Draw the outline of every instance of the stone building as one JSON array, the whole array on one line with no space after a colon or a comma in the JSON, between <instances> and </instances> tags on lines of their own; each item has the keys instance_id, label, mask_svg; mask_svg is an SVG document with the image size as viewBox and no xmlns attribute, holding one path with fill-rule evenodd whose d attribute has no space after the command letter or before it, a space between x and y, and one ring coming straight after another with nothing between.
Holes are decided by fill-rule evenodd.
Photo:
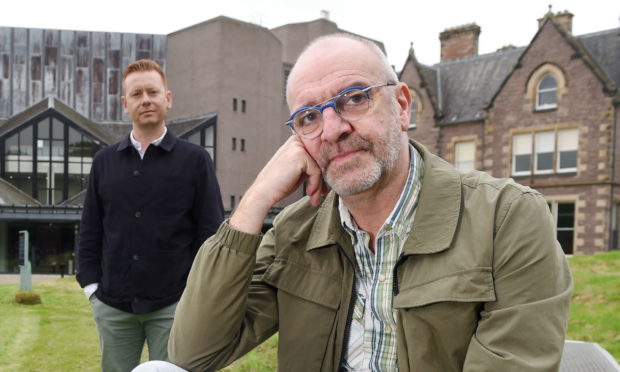
<instances>
[{"instance_id":1,"label":"stone building","mask_svg":"<svg viewBox=\"0 0 620 372\"><path fill-rule=\"evenodd\" d=\"M494 53L478 56L477 47L480 28L473 24L450 29L441 33L441 62L430 67L418 63L412 50L400 74L401 80L408 83L415 101L415 114L410 127L410 136L419 140L435 153L464 170L473 168L486 171L498 177L510 177L541 192L547 200L556 223L558 239L567 254L585 254L618 249L618 208L620 201L620 191L618 187L618 135L620 94L617 87L620 80L620 28L579 36L572 35L572 14L566 11L554 14L550 11L539 20L539 29L527 47L505 47Z\"/></svg>"}]
</instances>

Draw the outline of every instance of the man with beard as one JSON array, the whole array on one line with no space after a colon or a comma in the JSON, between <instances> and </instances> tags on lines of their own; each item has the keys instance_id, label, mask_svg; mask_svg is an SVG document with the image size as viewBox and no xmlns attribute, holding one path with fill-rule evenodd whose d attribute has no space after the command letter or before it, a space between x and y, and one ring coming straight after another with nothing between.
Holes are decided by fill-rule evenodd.
<instances>
[{"instance_id":1,"label":"man with beard","mask_svg":"<svg viewBox=\"0 0 620 372\"><path fill-rule=\"evenodd\" d=\"M278 369L284 371L557 371L563 349L572 282L566 259L555 238L553 222L544 198L537 192L505 179L496 179L478 171L462 174L407 137L411 100L407 85L398 81L384 54L373 43L348 35L337 34L319 38L306 47L289 76L287 96L292 115L287 123L295 132L263 168L233 214L203 246L197 256L176 313L169 343L170 360L178 366L194 371L211 371L224 367L279 331ZM307 197L283 210L265 235L260 235L262 223L272 205L294 191L305 180Z\"/></svg>"}]
</instances>

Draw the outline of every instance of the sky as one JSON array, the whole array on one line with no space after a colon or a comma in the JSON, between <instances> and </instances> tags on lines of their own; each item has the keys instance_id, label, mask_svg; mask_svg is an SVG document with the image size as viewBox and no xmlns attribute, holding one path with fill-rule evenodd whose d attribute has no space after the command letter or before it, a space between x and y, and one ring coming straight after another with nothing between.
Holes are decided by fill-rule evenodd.
<instances>
[{"instance_id":1,"label":"sky","mask_svg":"<svg viewBox=\"0 0 620 372\"><path fill-rule=\"evenodd\" d=\"M167 34L221 15L273 28L292 23L306 22L321 18L324 12L341 29L383 42L390 62L398 70L403 68L412 42L418 62L429 65L439 62L439 33L446 29L465 24L475 23L482 28L479 40L479 54L491 53L506 45L526 46L537 32L537 22L551 7L554 13L567 10L573 13L573 35L581 35L620 27L620 0L441 0L382 0L378 1L356 0L318 0L308 1L286 0L143 0L3 0L0 15L0 26L157 34Z\"/></svg>"}]
</instances>

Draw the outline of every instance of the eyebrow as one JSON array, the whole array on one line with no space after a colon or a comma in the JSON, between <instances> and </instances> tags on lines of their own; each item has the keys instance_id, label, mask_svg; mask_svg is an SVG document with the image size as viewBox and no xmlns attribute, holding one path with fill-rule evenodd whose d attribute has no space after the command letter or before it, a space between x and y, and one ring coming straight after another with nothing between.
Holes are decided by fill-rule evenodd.
<instances>
[{"instance_id":1,"label":"eyebrow","mask_svg":"<svg viewBox=\"0 0 620 372\"><path fill-rule=\"evenodd\" d=\"M332 100L343 91L353 87L359 87L364 88L369 86L373 84L364 83L359 81L347 85L343 88L339 89L337 93L324 100L320 101L316 103L308 104L301 106L298 108L311 107L317 107L321 104L324 104L331 101Z\"/></svg>"}]
</instances>

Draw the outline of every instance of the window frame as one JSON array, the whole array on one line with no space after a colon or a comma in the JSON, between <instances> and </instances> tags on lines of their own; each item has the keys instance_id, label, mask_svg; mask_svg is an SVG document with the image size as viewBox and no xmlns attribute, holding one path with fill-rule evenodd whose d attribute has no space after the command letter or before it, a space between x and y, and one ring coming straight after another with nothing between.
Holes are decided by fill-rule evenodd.
<instances>
[{"instance_id":1,"label":"window frame","mask_svg":"<svg viewBox=\"0 0 620 372\"><path fill-rule=\"evenodd\" d=\"M534 131L525 133L516 133L512 134L512 154L511 175L516 177L534 175L551 175L576 173L578 169L579 159L579 128L563 128L559 129ZM575 145L568 148L576 147L572 150L566 150L576 152L575 167L565 168L560 168L560 149L565 146L560 146L560 139L565 138L568 132L575 133L576 138L570 139ZM538 170L539 154L542 154L538 147L539 139L545 134L552 134L553 142L552 146L553 150L551 163L553 168ZM521 155L526 155L525 151L517 153L515 149L515 145L517 138L529 138L529 144L527 144L530 149L529 155L530 157L530 167L528 171L516 171L516 156Z\"/></svg>"},{"instance_id":2,"label":"window frame","mask_svg":"<svg viewBox=\"0 0 620 372\"><path fill-rule=\"evenodd\" d=\"M454 166L457 170L462 171L467 171L476 169L476 140L466 140L464 141L460 141L455 143L454 148ZM459 157L460 153L459 148L465 145L469 145L473 146L471 154L472 156L471 160L460 160ZM463 168L460 166L464 163L471 163L471 167Z\"/></svg>"},{"instance_id":3,"label":"window frame","mask_svg":"<svg viewBox=\"0 0 620 372\"><path fill-rule=\"evenodd\" d=\"M540 111L556 109L558 106L558 89L559 85L558 80L552 73L546 73L539 79L536 85L536 91L535 95L536 99L536 111ZM552 92L554 93L554 102L552 103L541 104L540 101L541 94L548 93ZM556 85L552 88L542 88L540 87L543 82L547 78L551 78Z\"/></svg>"}]
</instances>

